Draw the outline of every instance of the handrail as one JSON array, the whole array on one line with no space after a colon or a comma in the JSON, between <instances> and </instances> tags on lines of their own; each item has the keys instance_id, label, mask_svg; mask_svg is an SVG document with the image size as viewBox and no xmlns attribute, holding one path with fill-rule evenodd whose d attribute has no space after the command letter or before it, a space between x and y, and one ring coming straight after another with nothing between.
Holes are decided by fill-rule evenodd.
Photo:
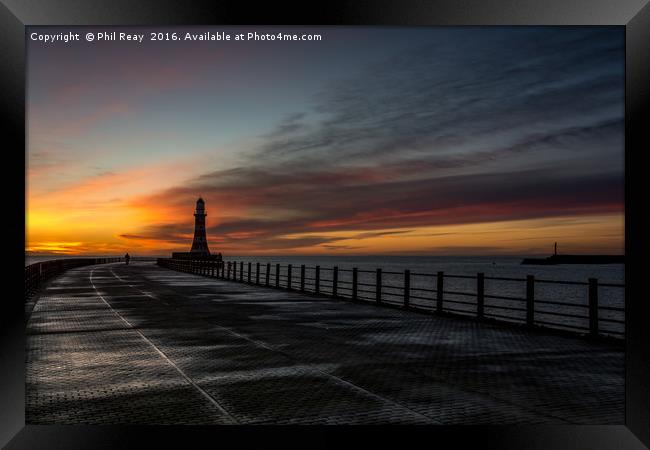
<instances>
[{"instance_id":1,"label":"handrail","mask_svg":"<svg viewBox=\"0 0 650 450\"><path fill-rule=\"evenodd\" d=\"M25 266L25 297L26 299L32 296L44 281L46 281L72 268L90 265L118 262L123 259L119 257L109 257L105 258L65 258L38 262Z\"/></svg>"},{"instance_id":2,"label":"handrail","mask_svg":"<svg viewBox=\"0 0 650 450\"><path fill-rule=\"evenodd\" d=\"M599 283L597 279L591 278L585 282L538 279L531 275L522 278L485 276L482 272L474 275L447 274L442 271L428 274L408 271L360 270L356 268L347 268L265 263L244 263L240 261L214 261L159 258L157 264L174 270L263 286L346 299L395 305L395 298L401 298L402 308L430 309L436 313L473 315L480 320L488 318L493 321L502 318L509 322L517 322L529 327L586 330L591 337L608 336L618 338L624 337L625 308L609 305L599 305L598 287L623 289L626 285L617 283ZM539 284L585 287L586 304L536 298L534 287ZM525 291L525 296L499 295L485 293L485 280L520 283ZM525 313L523 317L505 316L492 313L493 309ZM623 324L623 330L600 327L601 323ZM461 310L449 307L450 304L475 306L473 310ZM586 327L577 327L571 320L585 320ZM551 323L549 317L568 318L569 322L556 321ZM402 277L403 285L390 284L385 281L395 282L395 277ZM410 299L431 302L424 305L420 303L411 306ZM555 309L551 311L535 307L540 305L552 305ZM467 280L471 280L476 285L467 293ZM461 290L453 289L454 280L463 284ZM584 315L574 312L576 307L587 311ZM513 301L523 303L520 308L508 303ZM456 296L471 297L468 301L460 301ZM322 272L327 272L331 277L323 279ZM364 274L363 281L359 281L359 274ZM340 274L345 274L347 279L340 279ZM375 294L371 298L360 294ZM503 300L498 305L492 300ZM422 276L427 287L423 288ZM445 284L445 278L451 281ZM600 318L599 313L606 313ZM414 280L422 281L414 284Z\"/></svg>"}]
</instances>

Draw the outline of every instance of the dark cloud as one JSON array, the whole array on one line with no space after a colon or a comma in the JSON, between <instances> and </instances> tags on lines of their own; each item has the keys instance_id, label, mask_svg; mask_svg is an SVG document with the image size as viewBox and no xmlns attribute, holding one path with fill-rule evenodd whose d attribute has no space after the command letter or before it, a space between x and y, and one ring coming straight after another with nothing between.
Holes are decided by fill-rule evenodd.
<instances>
[{"instance_id":1,"label":"dark cloud","mask_svg":"<svg viewBox=\"0 0 650 450\"><path fill-rule=\"evenodd\" d=\"M382 229L455 224L616 212L622 211L623 180L621 175L589 175L569 177L570 168L558 168L554 170L468 175L431 179L360 184L355 186L332 185L316 182L306 189L285 189L295 182L285 177L285 185L279 181L273 186L266 185L269 176L260 176L259 172L240 172L241 181L232 180L228 185L202 186L202 192L218 205L237 195L242 203L266 209L270 218L275 211L290 210L294 212L292 219L277 220L261 218L235 217L222 217L219 224L208 229L212 242L229 244L244 240L247 245L257 245L261 248L291 248L335 242L335 238L314 235L300 240L282 238L288 234L360 230L348 237L357 238L404 233L408 231L378 231ZM166 225L149 229L150 234L165 240L186 240L190 225ZM283 188L284 194L279 196L274 193ZM165 195L176 195L173 190ZM364 230L379 230L373 233Z\"/></svg>"},{"instance_id":2,"label":"dark cloud","mask_svg":"<svg viewBox=\"0 0 650 450\"><path fill-rule=\"evenodd\" d=\"M154 200L174 205L191 204L198 191L217 208L235 204L243 213L235 217L223 217L208 231L218 243L244 242L265 249L284 249L318 245L329 249L339 240L319 233L357 230L356 238L406 233L414 227L621 212L623 207L623 33L614 29L556 29L534 28L495 33L472 31L469 38L412 49L364 70L355 78L336 81L316 97L312 111L293 113L266 136L264 144L252 150L240 167L205 173L185 186L170 189ZM174 240L187 231L170 224L151 228L144 234ZM310 236L291 239L285 236L300 233ZM381 231L390 228L410 229L405 231Z\"/></svg>"},{"instance_id":3,"label":"dark cloud","mask_svg":"<svg viewBox=\"0 0 650 450\"><path fill-rule=\"evenodd\" d=\"M492 145L489 138L496 133L507 133L509 141L525 138L529 134L579 126L587 121L622 118L623 94L622 35L593 30L575 30L550 32L543 30L512 30L483 45L471 40L446 47L438 45L414 49L368 69L357 77L337 82L321 94L314 108L321 120L318 127L269 140L251 159L254 163L262 158L271 164L278 160L315 159L321 163L325 152L330 159L342 158L347 162L396 157L395 152L407 152L426 157L444 150L460 151L463 143Z\"/></svg>"},{"instance_id":4,"label":"dark cloud","mask_svg":"<svg viewBox=\"0 0 650 450\"><path fill-rule=\"evenodd\" d=\"M364 248L359 246L341 245L343 244L333 245L325 244L321 246L327 249L332 251L345 250L356 250Z\"/></svg>"},{"instance_id":5,"label":"dark cloud","mask_svg":"<svg viewBox=\"0 0 650 450\"><path fill-rule=\"evenodd\" d=\"M261 137L270 138L278 138L287 135L292 134L304 129L305 125L302 121L306 115L305 113L296 113L288 116L273 130L271 132L264 135Z\"/></svg>"},{"instance_id":6,"label":"dark cloud","mask_svg":"<svg viewBox=\"0 0 650 450\"><path fill-rule=\"evenodd\" d=\"M138 240L147 239L147 237L143 235L131 234L120 234L119 237L126 239L131 239Z\"/></svg>"},{"instance_id":7,"label":"dark cloud","mask_svg":"<svg viewBox=\"0 0 650 450\"><path fill-rule=\"evenodd\" d=\"M414 230L395 230L393 231L378 231L359 233L352 236L355 239L371 238L389 236L394 235L398 235L412 232Z\"/></svg>"}]
</instances>

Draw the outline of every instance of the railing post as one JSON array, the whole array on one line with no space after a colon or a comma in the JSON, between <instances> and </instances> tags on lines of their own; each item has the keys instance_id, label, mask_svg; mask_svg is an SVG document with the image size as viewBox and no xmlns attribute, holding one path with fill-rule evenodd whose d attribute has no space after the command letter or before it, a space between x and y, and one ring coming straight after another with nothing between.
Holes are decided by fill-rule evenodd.
<instances>
[{"instance_id":1,"label":"railing post","mask_svg":"<svg viewBox=\"0 0 650 450\"><path fill-rule=\"evenodd\" d=\"M233 281L237 281L237 262L233 261Z\"/></svg>"},{"instance_id":2,"label":"railing post","mask_svg":"<svg viewBox=\"0 0 650 450\"><path fill-rule=\"evenodd\" d=\"M280 263L276 264L276 287L279 287L280 285Z\"/></svg>"},{"instance_id":3,"label":"railing post","mask_svg":"<svg viewBox=\"0 0 650 450\"><path fill-rule=\"evenodd\" d=\"M248 275L247 280L250 285L251 282L251 271L252 263L250 262L248 262Z\"/></svg>"},{"instance_id":4,"label":"railing post","mask_svg":"<svg viewBox=\"0 0 650 450\"><path fill-rule=\"evenodd\" d=\"M239 281L242 282L243 282L243 261L241 261L240 264Z\"/></svg>"},{"instance_id":5,"label":"railing post","mask_svg":"<svg viewBox=\"0 0 650 450\"><path fill-rule=\"evenodd\" d=\"M315 268L315 275L314 291L317 296L320 292L320 267L318 264Z\"/></svg>"},{"instance_id":6,"label":"railing post","mask_svg":"<svg viewBox=\"0 0 650 450\"><path fill-rule=\"evenodd\" d=\"M216 262L212 262L211 265L211 277L214 277L215 275L215 268L217 263Z\"/></svg>"},{"instance_id":7,"label":"railing post","mask_svg":"<svg viewBox=\"0 0 650 450\"><path fill-rule=\"evenodd\" d=\"M598 337L598 280L595 278L589 278L588 282L589 282L588 294L589 302L589 323L590 335L593 337Z\"/></svg>"},{"instance_id":8,"label":"railing post","mask_svg":"<svg viewBox=\"0 0 650 450\"><path fill-rule=\"evenodd\" d=\"M260 283L260 264L258 261L256 264L256 285L259 285Z\"/></svg>"},{"instance_id":9,"label":"railing post","mask_svg":"<svg viewBox=\"0 0 650 450\"><path fill-rule=\"evenodd\" d=\"M376 303L381 303L382 289L382 270L383 269L379 268L376 271Z\"/></svg>"},{"instance_id":10,"label":"railing post","mask_svg":"<svg viewBox=\"0 0 650 450\"><path fill-rule=\"evenodd\" d=\"M230 279L231 269L231 263L229 260L227 263L227 275L226 279Z\"/></svg>"},{"instance_id":11,"label":"railing post","mask_svg":"<svg viewBox=\"0 0 650 450\"><path fill-rule=\"evenodd\" d=\"M270 278L270 263L267 263L266 266L265 286L267 287L269 286Z\"/></svg>"},{"instance_id":12,"label":"railing post","mask_svg":"<svg viewBox=\"0 0 650 450\"><path fill-rule=\"evenodd\" d=\"M352 300L355 301L357 300L357 292L358 274L358 270L355 266L355 268L353 268L352 277Z\"/></svg>"},{"instance_id":13,"label":"railing post","mask_svg":"<svg viewBox=\"0 0 650 450\"><path fill-rule=\"evenodd\" d=\"M292 268L292 264L288 264L287 273L287 290L291 290L291 284Z\"/></svg>"},{"instance_id":14,"label":"railing post","mask_svg":"<svg viewBox=\"0 0 650 450\"><path fill-rule=\"evenodd\" d=\"M305 288L305 264L301 265L300 282L300 291L303 292L304 292Z\"/></svg>"},{"instance_id":15,"label":"railing post","mask_svg":"<svg viewBox=\"0 0 650 450\"><path fill-rule=\"evenodd\" d=\"M484 316L484 273L477 273L477 317L481 320Z\"/></svg>"},{"instance_id":16,"label":"railing post","mask_svg":"<svg viewBox=\"0 0 650 450\"><path fill-rule=\"evenodd\" d=\"M436 309L436 313L443 313L443 304L444 282L444 271L437 271L437 286Z\"/></svg>"},{"instance_id":17,"label":"railing post","mask_svg":"<svg viewBox=\"0 0 650 450\"><path fill-rule=\"evenodd\" d=\"M409 308L410 304L410 269L409 271L408 269L404 271L404 308Z\"/></svg>"},{"instance_id":18,"label":"railing post","mask_svg":"<svg viewBox=\"0 0 650 450\"><path fill-rule=\"evenodd\" d=\"M527 326L532 327L534 326L534 276L529 274L526 278L526 320Z\"/></svg>"},{"instance_id":19,"label":"railing post","mask_svg":"<svg viewBox=\"0 0 650 450\"><path fill-rule=\"evenodd\" d=\"M334 266L333 271L332 291L332 295L333 297L337 297L338 274L338 266Z\"/></svg>"}]
</instances>

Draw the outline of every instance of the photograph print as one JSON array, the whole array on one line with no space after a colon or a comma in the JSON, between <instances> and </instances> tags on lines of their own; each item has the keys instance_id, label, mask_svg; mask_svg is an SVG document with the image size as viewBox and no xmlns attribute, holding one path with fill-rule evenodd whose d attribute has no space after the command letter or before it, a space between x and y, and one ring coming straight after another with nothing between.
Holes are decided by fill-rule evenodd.
<instances>
[{"instance_id":1,"label":"photograph print","mask_svg":"<svg viewBox=\"0 0 650 450\"><path fill-rule=\"evenodd\" d=\"M625 273L624 142L625 28L616 26L381 27L377 26L252 27L32 26L26 27L26 287L25 412L27 425L186 424L218 425L483 424L621 425L625 423Z\"/></svg>"}]
</instances>

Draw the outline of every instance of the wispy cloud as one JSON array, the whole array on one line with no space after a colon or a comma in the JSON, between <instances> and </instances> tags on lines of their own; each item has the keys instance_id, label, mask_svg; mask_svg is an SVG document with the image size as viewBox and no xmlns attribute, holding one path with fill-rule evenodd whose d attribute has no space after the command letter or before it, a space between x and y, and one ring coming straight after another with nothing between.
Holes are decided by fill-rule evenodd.
<instances>
[{"instance_id":1,"label":"wispy cloud","mask_svg":"<svg viewBox=\"0 0 650 450\"><path fill-rule=\"evenodd\" d=\"M296 240L284 237L292 233L349 231L349 237L372 236L375 231L354 231L515 220L622 212L623 203L622 138L622 92L621 41L602 31L587 31L581 36L537 30L523 33L524 39L495 40L490 48L471 49L463 56L441 52L439 48L421 47L363 71L357 78L336 82L319 96L314 108L315 126L303 126L307 112L290 115L266 136L266 142L249 154L244 166L202 174L184 187L171 188L148 200L155 204L189 205L199 191L220 216L208 232L219 245L244 240L249 247L277 249L331 244L338 239L314 235ZM169 225L148 228L149 235L168 238Z\"/></svg>"}]
</instances>

